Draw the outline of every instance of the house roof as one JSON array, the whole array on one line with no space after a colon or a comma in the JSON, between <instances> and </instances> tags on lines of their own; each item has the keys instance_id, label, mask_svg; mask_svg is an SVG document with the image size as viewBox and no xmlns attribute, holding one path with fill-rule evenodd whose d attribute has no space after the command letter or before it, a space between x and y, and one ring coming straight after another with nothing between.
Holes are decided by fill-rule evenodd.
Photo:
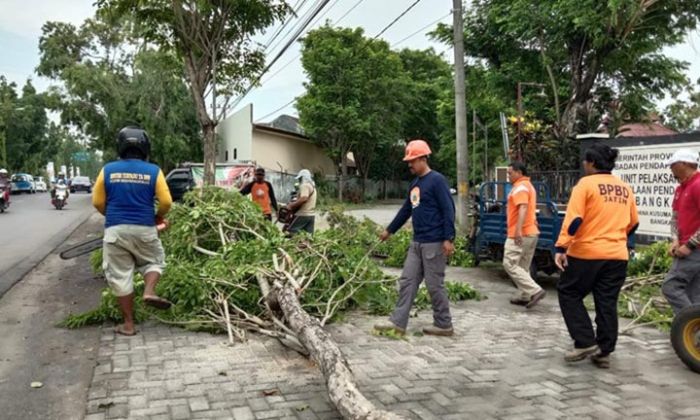
<instances>
[{"instance_id":1,"label":"house roof","mask_svg":"<svg viewBox=\"0 0 700 420\"><path fill-rule=\"evenodd\" d=\"M273 120L270 124L272 127L301 134L305 134L303 128L300 124L299 119L296 117L285 114L282 114Z\"/></svg>"},{"instance_id":2,"label":"house roof","mask_svg":"<svg viewBox=\"0 0 700 420\"><path fill-rule=\"evenodd\" d=\"M311 141L309 137L303 134L296 132L290 131L283 129L274 127L267 124L261 123L253 124L253 129L256 130L266 131L272 133L289 137L304 141Z\"/></svg>"},{"instance_id":3,"label":"house roof","mask_svg":"<svg viewBox=\"0 0 700 420\"><path fill-rule=\"evenodd\" d=\"M298 118L285 114L284 113L270 122L266 122L254 124L254 129L258 129L280 134L282 134L300 139L310 141L309 137L305 135L304 131L299 122Z\"/></svg>"},{"instance_id":4,"label":"house roof","mask_svg":"<svg viewBox=\"0 0 700 420\"><path fill-rule=\"evenodd\" d=\"M641 122L625 124L620 127L616 138L625 137L644 137L667 136L675 135L679 133L665 126L656 121L645 123Z\"/></svg>"},{"instance_id":5,"label":"house roof","mask_svg":"<svg viewBox=\"0 0 700 420\"><path fill-rule=\"evenodd\" d=\"M278 129L303 135L305 134L303 129L300 124L299 119L296 117L284 114L276 118L270 122L258 123L259 125Z\"/></svg>"}]
</instances>

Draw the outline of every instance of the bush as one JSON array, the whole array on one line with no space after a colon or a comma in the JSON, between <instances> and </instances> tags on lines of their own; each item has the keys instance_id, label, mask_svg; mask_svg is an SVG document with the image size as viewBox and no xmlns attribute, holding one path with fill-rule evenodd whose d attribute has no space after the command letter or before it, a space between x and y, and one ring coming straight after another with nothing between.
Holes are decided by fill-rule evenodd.
<instances>
[{"instance_id":1,"label":"bush","mask_svg":"<svg viewBox=\"0 0 700 420\"><path fill-rule=\"evenodd\" d=\"M661 241L644 248L632 258L630 259L627 270L628 277L632 277L666 273L670 268L673 258L669 255L670 243L665 241Z\"/></svg>"},{"instance_id":2,"label":"bush","mask_svg":"<svg viewBox=\"0 0 700 420\"><path fill-rule=\"evenodd\" d=\"M654 326L664 331L669 331L673 317L673 313L661 291L661 287L665 274L670 268L673 259L668 255L670 244L664 241L655 243L644 248L629 261L627 272L627 280L618 300L618 313L621 317L632 318L637 325L645 324Z\"/></svg>"}]
</instances>

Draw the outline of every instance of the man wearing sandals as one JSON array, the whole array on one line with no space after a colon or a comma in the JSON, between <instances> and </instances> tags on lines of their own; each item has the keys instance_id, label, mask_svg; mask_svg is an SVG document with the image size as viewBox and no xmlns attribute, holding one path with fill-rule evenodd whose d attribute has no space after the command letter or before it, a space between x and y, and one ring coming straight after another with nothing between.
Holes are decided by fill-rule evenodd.
<instances>
[{"instance_id":1,"label":"man wearing sandals","mask_svg":"<svg viewBox=\"0 0 700 420\"><path fill-rule=\"evenodd\" d=\"M104 166L95 182L93 194L93 205L105 218L105 229L103 243L103 267L106 279L118 300L124 322L115 328L116 333L124 335L136 335L133 316L134 296L133 274L136 269L144 276L145 286L143 298L145 304L161 309L170 308L170 302L156 295L155 288L165 266L165 256L156 226L165 223L163 218L171 207L172 199L163 174L158 166L147 162L150 151L150 141L145 131L136 127L125 127L118 133L117 144L119 159ZM154 215L155 200L157 200L157 210Z\"/></svg>"}]
</instances>

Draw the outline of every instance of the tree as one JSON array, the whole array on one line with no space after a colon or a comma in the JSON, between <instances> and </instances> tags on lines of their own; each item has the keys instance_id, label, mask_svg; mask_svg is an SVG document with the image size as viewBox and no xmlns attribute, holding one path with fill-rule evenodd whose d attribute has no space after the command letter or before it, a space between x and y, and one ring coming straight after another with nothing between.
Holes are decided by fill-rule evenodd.
<instances>
[{"instance_id":1,"label":"tree","mask_svg":"<svg viewBox=\"0 0 700 420\"><path fill-rule=\"evenodd\" d=\"M517 81L547 83L550 93L549 112L537 113L538 117L552 124L553 134L562 144L575 134L592 130L590 113L601 113L611 101L623 103L626 116L634 119L645 115L653 106L653 101L685 82L684 71L688 64L661 55L662 48L681 42L684 34L696 27L700 16L700 2L693 0L607 0L572 0L550 1L518 0L477 0L468 10L465 20L465 42L467 53L477 66L482 66L502 80L508 98L513 98ZM442 24L434 34L448 44L451 38L451 28ZM479 85L470 85L470 92L479 89Z\"/></svg>"},{"instance_id":2,"label":"tree","mask_svg":"<svg viewBox=\"0 0 700 420\"><path fill-rule=\"evenodd\" d=\"M87 19L78 29L73 25L57 22L49 22L44 25L39 47L41 55L37 73L63 83L63 88L52 87L50 97L50 105L61 112L62 122L76 127L89 138L92 148L103 151L106 161L116 157L114 138L119 129L126 125L135 124L146 129L153 140L151 158L166 170L185 160L196 160L201 155L200 138L194 103L185 84L183 66L172 53L153 50L130 36L131 22L123 20Z\"/></svg>"},{"instance_id":3,"label":"tree","mask_svg":"<svg viewBox=\"0 0 700 420\"><path fill-rule=\"evenodd\" d=\"M0 168L4 168L8 166L7 147L7 122L12 119L16 108L17 96L15 83L9 83L5 77L0 75Z\"/></svg>"},{"instance_id":4,"label":"tree","mask_svg":"<svg viewBox=\"0 0 700 420\"><path fill-rule=\"evenodd\" d=\"M13 171L23 171L36 174L46 162L41 157L41 152L45 146L45 137L48 119L46 113L44 95L37 92L29 79L22 88L21 97L10 91L14 91L14 84L7 84L3 79L0 86L4 100L6 114L3 116L4 122L4 137L7 156L7 167Z\"/></svg>"},{"instance_id":5,"label":"tree","mask_svg":"<svg viewBox=\"0 0 700 420\"><path fill-rule=\"evenodd\" d=\"M301 124L309 136L322 147L340 169L338 196L342 200L344 178L348 175L346 157L351 151L365 185L372 163L383 158L378 152L379 146L395 144L401 140L401 127L406 81L400 57L389 50L389 46L383 41L365 38L362 29L336 28L327 25L309 33L302 42L302 64L309 81L305 83L306 91L297 101Z\"/></svg>"},{"instance_id":6,"label":"tree","mask_svg":"<svg viewBox=\"0 0 700 420\"><path fill-rule=\"evenodd\" d=\"M403 49L398 53L410 81L405 88L405 96L404 112L402 124L402 138L407 141L418 138L426 140L429 144L435 156L439 154L443 144L441 133L441 123L439 119L439 110L441 102L445 95L451 95L454 102L454 96L451 66L431 48L424 50ZM452 154L451 159L447 165L438 159L433 160L433 167L443 172L454 166L454 154ZM450 125L454 134L454 113Z\"/></svg>"},{"instance_id":7,"label":"tree","mask_svg":"<svg viewBox=\"0 0 700 420\"><path fill-rule=\"evenodd\" d=\"M141 125L147 128L150 136L155 140L152 146L151 159L159 163L166 173L178 163L189 161L202 161L201 135L193 101L184 82L181 64L174 55L153 50L147 50L137 55L135 61L136 72L132 78L130 92L133 96L137 118ZM149 91L148 95L141 94Z\"/></svg>"},{"instance_id":8,"label":"tree","mask_svg":"<svg viewBox=\"0 0 700 420\"><path fill-rule=\"evenodd\" d=\"M688 100L678 99L667 107L665 111L666 121L666 125L675 130L682 132L689 132L695 130L700 130L700 91L695 89L692 85L687 88ZM697 84L700 85L700 79Z\"/></svg>"},{"instance_id":9,"label":"tree","mask_svg":"<svg viewBox=\"0 0 700 420\"><path fill-rule=\"evenodd\" d=\"M269 0L221 0L211 1L189 0L97 0L98 14L110 18L121 17L131 19L140 36L164 50L174 52L184 64L187 80L196 108L197 117L203 131L204 165L204 184L214 184L216 149L216 127L228 104L227 100L222 108L217 105L217 94L229 97L234 93L244 91L247 85L254 82L264 67L264 53L260 47L255 45L251 37L277 21L285 18L290 12L289 6L284 2ZM208 109L206 101L211 96L212 108Z\"/></svg>"},{"instance_id":10,"label":"tree","mask_svg":"<svg viewBox=\"0 0 700 420\"><path fill-rule=\"evenodd\" d=\"M56 173L60 170L60 167L64 165L68 168L79 168L81 176L88 176L93 179L96 178L102 166L103 162L101 154L90 148L85 138L81 138L78 134L70 131L67 127L50 123L48 129L47 136L48 140L45 160L53 162Z\"/></svg>"},{"instance_id":11,"label":"tree","mask_svg":"<svg viewBox=\"0 0 700 420\"><path fill-rule=\"evenodd\" d=\"M360 94L357 98L361 109L361 116L364 122L361 126L363 130L358 133L352 151L358 171L362 179L362 197L364 198L368 178L375 163L391 160L396 144L403 146L402 131L406 107L409 96L407 88L411 84L404 70L400 57L389 49L389 44L380 40L367 39L355 62L351 66L357 65L366 80L365 85L357 86Z\"/></svg>"}]
</instances>

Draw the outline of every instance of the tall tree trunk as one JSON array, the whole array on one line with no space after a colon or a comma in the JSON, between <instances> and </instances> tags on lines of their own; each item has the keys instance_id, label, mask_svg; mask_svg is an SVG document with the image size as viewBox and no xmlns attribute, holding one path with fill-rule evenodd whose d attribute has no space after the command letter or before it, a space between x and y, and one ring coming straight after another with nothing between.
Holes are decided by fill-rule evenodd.
<instances>
[{"instance_id":1,"label":"tall tree trunk","mask_svg":"<svg viewBox=\"0 0 700 420\"><path fill-rule=\"evenodd\" d=\"M204 185L215 185L216 159L216 151L217 141L215 127L215 123L211 122L203 126L204 137L203 140L204 170L203 179Z\"/></svg>"},{"instance_id":2,"label":"tall tree trunk","mask_svg":"<svg viewBox=\"0 0 700 420\"><path fill-rule=\"evenodd\" d=\"M366 199L366 185L368 177L366 172L362 177L361 194L361 200L363 203Z\"/></svg>"},{"instance_id":3,"label":"tall tree trunk","mask_svg":"<svg viewBox=\"0 0 700 420\"><path fill-rule=\"evenodd\" d=\"M342 202L343 198L343 192L345 185L345 181L347 177L347 152L341 156L341 171L340 176L338 182L338 200Z\"/></svg>"},{"instance_id":4,"label":"tall tree trunk","mask_svg":"<svg viewBox=\"0 0 700 420\"><path fill-rule=\"evenodd\" d=\"M560 127L561 125L561 131L560 131L562 138L567 138L575 135L579 111L581 104L575 102L575 98L572 98L567 105L563 113L562 112Z\"/></svg>"},{"instance_id":5,"label":"tall tree trunk","mask_svg":"<svg viewBox=\"0 0 700 420\"><path fill-rule=\"evenodd\" d=\"M579 133L581 126L579 122L582 115L587 120L587 105L592 97L592 90L601 71L602 61L616 48L612 42L591 53L588 40L585 36L579 39L573 40L568 44L568 52L571 71L571 77L570 86L571 96L561 117L561 130L560 135L562 139L572 137Z\"/></svg>"},{"instance_id":6,"label":"tall tree trunk","mask_svg":"<svg viewBox=\"0 0 700 420\"><path fill-rule=\"evenodd\" d=\"M556 80L553 70L545 51L544 34L542 29L540 29L540 35L539 39L540 43L540 50L542 62L546 70L549 77L552 91L553 98L555 103L556 120L558 124L561 123L561 111L559 97L559 87Z\"/></svg>"},{"instance_id":7,"label":"tall tree trunk","mask_svg":"<svg viewBox=\"0 0 700 420\"><path fill-rule=\"evenodd\" d=\"M185 57L185 68L191 93L195 104L197 117L203 132L203 146L204 168L203 181L204 185L214 185L215 181L216 145L216 137L215 128L218 122L211 118L207 110L204 96L206 83L205 70L195 66L196 59L191 55Z\"/></svg>"}]
</instances>

